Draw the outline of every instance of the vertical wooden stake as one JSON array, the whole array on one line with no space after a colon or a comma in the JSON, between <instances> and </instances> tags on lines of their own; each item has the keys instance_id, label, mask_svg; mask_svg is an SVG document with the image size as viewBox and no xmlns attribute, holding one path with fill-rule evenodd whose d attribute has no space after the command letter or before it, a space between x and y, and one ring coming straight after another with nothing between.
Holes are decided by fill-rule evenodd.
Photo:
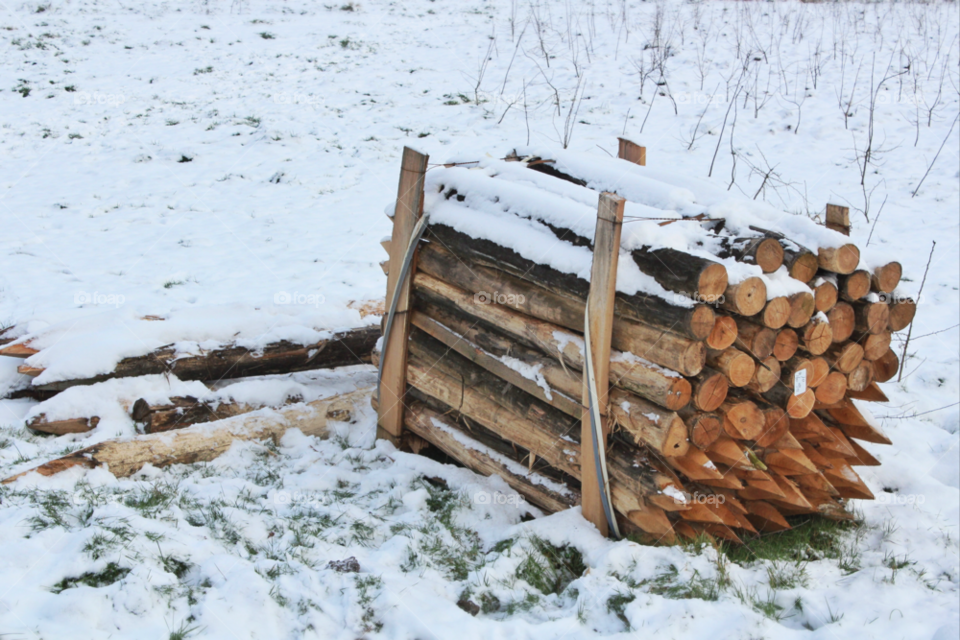
<instances>
[{"instance_id":1,"label":"vertical wooden stake","mask_svg":"<svg viewBox=\"0 0 960 640\"><path fill-rule=\"evenodd\" d=\"M616 279L625 200L617 195L605 192L600 195L589 293L586 308L590 321L592 355L602 427L602 441L605 446L608 430L608 418L607 401L609 390L609 374ZM608 525L603 508L595 463L589 411L584 408L581 429L581 487L583 516L595 525L604 536L608 535ZM586 376L584 376L583 403L587 407L589 402Z\"/></svg>"},{"instance_id":2,"label":"vertical wooden stake","mask_svg":"<svg viewBox=\"0 0 960 640\"><path fill-rule=\"evenodd\" d=\"M380 391L377 434L378 438L390 439L398 447L403 425L403 400L406 390L407 343L409 335L409 313L412 276L402 282L398 282L401 265L416 224L422 214L425 175L429 157L405 146L403 153L396 206L393 221L393 234L389 245L390 265L396 266L390 269L387 277L386 308L390 308L394 296L399 296L390 336L386 336L386 350L380 355L384 360ZM409 271L410 277L415 272L415 261Z\"/></svg>"},{"instance_id":3,"label":"vertical wooden stake","mask_svg":"<svg viewBox=\"0 0 960 640\"><path fill-rule=\"evenodd\" d=\"M834 230L849 236L850 230L849 207L831 204L826 204L826 213L825 226L830 229Z\"/></svg>"},{"instance_id":4,"label":"vertical wooden stake","mask_svg":"<svg viewBox=\"0 0 960 640\"><path fill-rule=\"evenodd\" d=\"M624 138L619 137L619 146L618 157L642 166L646 166L646 148Z\"/></svg>"}]
</instances>

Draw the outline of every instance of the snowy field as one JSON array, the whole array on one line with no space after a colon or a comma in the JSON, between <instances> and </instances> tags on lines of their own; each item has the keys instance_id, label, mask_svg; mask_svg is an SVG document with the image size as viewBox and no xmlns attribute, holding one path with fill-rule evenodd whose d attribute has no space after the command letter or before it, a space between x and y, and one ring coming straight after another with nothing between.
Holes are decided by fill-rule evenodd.
<instances>
[{"instance_id":1,"label":"snowy field","mask_svg":"<svg viewBox=\"0 0 960 640\"><path fill-rule=\"evenodd\" d=\"M25 478L0 488L0 638L579 638L583 637L732 638L956 638L960 632L960 367L958 222L960 218L960 20L957 3L633 2L610 0L336 2L209 0L150 2L4 0L0 7L0 319L9 336L33 336L44 351L31 360L51 380L102 373L120 359L175 342L185 351L235 342L257 347L281 339L313 341L323 332L377 321L357 310L385 293L380 239L391 231L383 212L395 194L402 146L423 148L435 162L503 156L516 146L558 147L616 156L616 135L647 145L647 165L700 179L799 216L820 218L827 202L850 206L854 241L904 263L903 292L917 297L929 262L901 380L882 385L891 402L874 410L894 446L863 445L884 464L858 469L878 500L854 503L856 525L800 533L789 552L725 553L700 545L654 548L601 539L575 510L543 518L534 508L477 498L508 491L506 484L375 443L373 410L326 442L290 432L279 447L244 442L214 462L145 471L121 481L102 469ZM198 384L159 376L79 387L44 403L23 399L0 400L0 478L99 441L136 433L127 410L134 399L187 393ZM233 397L265 400L292 390L309 399L372 385L372 366L238 383ZM24 428L24 419L43 412L102 418L90 433L43 438ZM29 385L14 358L0 358L0 388L7 394ZM327 563L356 557L360 572L338 572ZM457 602L479 605L474 617Z\"/></svg>"}]
</instances>

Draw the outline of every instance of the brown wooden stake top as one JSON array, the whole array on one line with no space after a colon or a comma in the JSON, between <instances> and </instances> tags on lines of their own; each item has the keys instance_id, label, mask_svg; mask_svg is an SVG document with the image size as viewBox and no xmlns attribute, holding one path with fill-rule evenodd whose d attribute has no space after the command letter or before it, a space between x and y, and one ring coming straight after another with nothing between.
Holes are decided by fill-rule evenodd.
<instances>
[{"instance_id":1,"label":"brown wooden stake top","mask_svg":"<svg viewBox=\"0 0 960 640\"><path fill-rule=\"evenodd\" d=\"M628 161L642 166L646 166L646 148L624 138L618 137L619 144L618 157Z\"/></svg>"},{"instance_id":2,"label":"brown wooden stake top","mask_svg":"<svg viewBox=\"0 0 960 640\"><path fill-rule=\"evenodd\" d=\"M844 234L849 237L851 226L848 207L831 204L826 204L826 216L825 225L826 227Z\"/></svg>"}]
</instances>

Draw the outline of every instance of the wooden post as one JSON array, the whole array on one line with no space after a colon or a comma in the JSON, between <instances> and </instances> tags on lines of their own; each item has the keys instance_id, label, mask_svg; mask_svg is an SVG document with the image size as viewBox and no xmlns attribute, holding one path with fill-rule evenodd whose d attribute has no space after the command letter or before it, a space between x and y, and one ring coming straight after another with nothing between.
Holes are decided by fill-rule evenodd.
<instances>
[{"instance_id":1,"label":"wooden post","mask_svg":"<svg viewBox=\"0 0 960 640\"><path fill-rule=\"evenodd\" d=\"M405 254L416 224L422 213L425 175L429 157L405 146L403 153L396 206L393 221L393 232L389 247L390 263L396 267L389 270L387 279L386 308L391 308L394 295L399 297L390 336L386 336L386 349L381 356L384 360L380 391L378 414L377 437L391 440L398 447L403 425L403 400L406 390L407 344L410 327L409 314L412 276L402 282L398 280ZM415 271L415 261L408 272L411 276Z\"/></svg>"},{"instance_id":2,"label":"wooden post","mask_svg":"<svg viewBox=\"0 0 960 640\"><path fill-rule=\"evenodd\" d=\"M850 233L850 228L849 207L831 204L826 204L826 213L825 226L830 229L841 232L848 237Z\"/></svg>"},{"instance_id":3,"label":"wooden post","mask_svg":"<svg viewBox=\"0 0 960 640\"><path fill-rule=\"evenodd\" d=\"M615 288L625 200L614 194L605 192L600 195L596 228L590 288L586 308L590 321L592 357L601 417L602 436L601 440L605 446L608 430L608 408L610 358L614 313ZM582 415L581 436L581 476L582 512L584 517L595 525L604 536L608 535L608 525L603 508L595 463L589 410L585 408ZM587 379L584 375L583 392L583 407L589 406Z\"/></svg>"},{"instance_id":4,"label":"wooden post","mask_svg":"<svg viewBox=\"0 0 960 640\"><path fill-rule=\"evenodd\" d=\"M619 148L618 157L642 166L646 166L646 148L624 138L619 137Z\"/></svg>"}]
</instances>

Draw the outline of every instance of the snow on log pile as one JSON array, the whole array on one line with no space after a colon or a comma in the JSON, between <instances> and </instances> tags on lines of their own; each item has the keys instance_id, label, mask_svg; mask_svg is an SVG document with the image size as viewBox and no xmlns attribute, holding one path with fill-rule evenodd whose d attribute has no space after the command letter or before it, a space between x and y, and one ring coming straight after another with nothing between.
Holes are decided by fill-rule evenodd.
<instances>
[{"instance_id":1,"label":"snow on log pile","mask_svg":"<svg viewBox=\"0 0 960 640\"><path fill-rule=\"evenodd\" d=\"M11 397L30 397L42 400L26 415L26 425L34 431L54 435L84 433L96 430L103 416L95 412L115 413L117 401L125 405L123 410L132 417L139 433L154 433L222 419L268 407L277 407L314 400L310 386L296 383L288 374L371 363L371 354L381 330L369 320L364 326L339 331L312 329L271 316L262 318L260 324L238 329L230 343L213 337L204 319L188 315L170 320L156 316L130 317L120 315L113 326L95 317L88 327L74 320L11 338L0 348L0 356L19 359L20 387L4 390ZM369 305L359 317L383 314L379 305ZM237 380L259 382L261 393Z\"/></svg>"},{"instance_id":2,"label":"snow on log pile","mask_svg":"<svg viewBox=\"0 0 960 640\"><path fill-rule=\"evenodd\" d=\"M890 444L862 402L886 400L878 384L897 374L898 358L890 348L890 335L910 324L916 304L896 293L901 269L889 256L866 255L840 232L805 217L785 214L707 184L623 160L530 146L503 157L431 167L423 180L423 213L429 221L411 270L405 358L404 436L423 446L426 441L480 474L497 473L526 498L551 511L580 502L585 307L588 300L599 194L610 191L625 199L616 284L607 412L612 428L606 454L612 501L620 527L654 541L708 535L738 542L744 533L789 529L788 515L812 514L847 519L846 500L874 498L853 467L879 463L858 441ZM404 252L384 242L392 260L383 267L389 275Z\"/></svg>"}]
</instances>

